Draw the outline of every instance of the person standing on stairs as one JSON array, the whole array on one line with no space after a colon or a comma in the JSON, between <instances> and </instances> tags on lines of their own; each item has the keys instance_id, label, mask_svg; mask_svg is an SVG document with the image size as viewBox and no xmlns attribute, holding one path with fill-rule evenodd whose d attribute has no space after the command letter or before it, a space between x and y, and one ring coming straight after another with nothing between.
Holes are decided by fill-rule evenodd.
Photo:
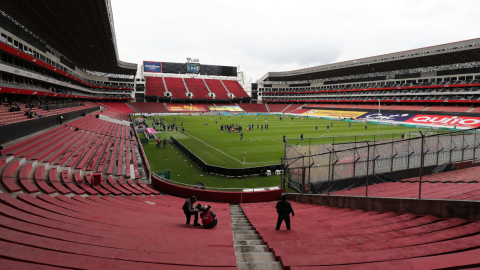
<instances>
[{"instance_id":1,"label":"person standing on stairs","mask_svg":"<svg viewBox=\"0 0 480 270\"><path fill-rule=\"evenodd\" d=\"M282 194L281 197L281 201L277 202L276 207L278 215L277 225L276 226L276 230L279 230L283 220L285 220L285 225L286 223L287 230L291 230L290 223L290 214L291 212L293 217L294 216L294 212L292 207L290 203L286 199L286 194Z\"/></svg>"}]
</instances>

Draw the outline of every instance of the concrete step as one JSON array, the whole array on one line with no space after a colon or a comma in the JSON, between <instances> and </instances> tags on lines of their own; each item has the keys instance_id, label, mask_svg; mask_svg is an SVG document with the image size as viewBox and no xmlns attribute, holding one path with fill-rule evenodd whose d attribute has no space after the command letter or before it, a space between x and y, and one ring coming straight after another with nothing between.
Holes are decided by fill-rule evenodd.
<instances>
[{"instance_id":1,"label":"concrete step","mask_svg":"<svg viewBox=\"0 0 480 270\"><path fill-rule=\"evenodd\" d=\"M235 252L238 253L269 253L268 247L265 245L251 245L249 246L235 246Z\"/></svg>"},{"instance_id":2,"label":"concrete step","mask_svg":"<svg viewBox=\"0 0 480 270\"><path fill-rule=\"evenodd\" d=\"M235 231L251 230L253 230L253 226L234 226L232 223L232 230Z\"/></svg>"},{"instance_id":3,"label":"concrete step","mask_svg":"<svg viewBox=\"0 0 480 270\"><path fill-rule=\"evenodd\" d=\"M273 254L271 253L256 253L258 254L252 253L236 253L237 262L250 262L254 261L259 262L275 262L275 259Z\"/></svg>"},{"instance_id":4,"label":"concrete step","mask_svg":"<svg viewBox=\"0 0 480 270\"><path fill-rule=\"evenodd\" d=\"M258 233L254 230L237 230L232 233L236 234L256 234Z\"/></svg>"},{"instance_id":5,"label":"concrete step","mask_svg":"<svg viewBox=\"0 0 480 270\"><path fill-rule=\"evenodd\" d=\"M234 245L262 245L264 244L263 241L259 240L235 240L234 243Z\"/></svg>"},{"instance_id":6,"label":"concrete step","mask_svg":"<svg viewBox=\"0 0 480 270\"><path fill-rule=\"evenodd\" d=\"M231 222L232 226L236 227L237 226L251 226L251 223L247 222Z\"/></svg>"},{"instance_id":7,"label":"concrete step","mask_svg":"<svg viewBox=\"0 0 480 270\"><path fill-rule=\"evenodd\" d=\"M258 234L234 234L234 240L260 240L260 238Z\"/></svg>"},{"instance_id":8,"label":"concrete step","mask_svg":"<svg viewBox=\"0 0 480 270\"><path fill-rule=\"evenodd\" d=\"M280 270L284 269L281 266L280 262L237 262L237 269L240 270Z\"/></svg>"}]
</instances>

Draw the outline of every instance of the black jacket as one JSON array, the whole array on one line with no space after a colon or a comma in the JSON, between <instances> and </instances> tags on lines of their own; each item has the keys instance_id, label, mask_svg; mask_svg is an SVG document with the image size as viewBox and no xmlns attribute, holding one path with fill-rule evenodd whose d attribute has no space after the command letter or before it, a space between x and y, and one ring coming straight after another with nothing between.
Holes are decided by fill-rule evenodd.
<instances>
[{"instance_id":1,"label":"black jacket","mask_svg":"<svg viewBox=\"0 0 480 270\"><path fill-rule=\"evenodd\" d=\"M191 199L189 199L191 198L187 199L182 208L182 210L183 210L185 214L195 214L196 212L193 207L192 202L191 204Z\"/></svg>"},{"instance_id":2,"label":"black jacket","mask_svg":"<svg viewBox=\"0 0 480 270\"><path fill-rule=\"evenodd\" d=\"M280 215L289 215L291 212L294 216L294 212L292 207L290 203L291 202L285 201L278 201L276 205L277 213Z\"/></svg>"}]
</instances>

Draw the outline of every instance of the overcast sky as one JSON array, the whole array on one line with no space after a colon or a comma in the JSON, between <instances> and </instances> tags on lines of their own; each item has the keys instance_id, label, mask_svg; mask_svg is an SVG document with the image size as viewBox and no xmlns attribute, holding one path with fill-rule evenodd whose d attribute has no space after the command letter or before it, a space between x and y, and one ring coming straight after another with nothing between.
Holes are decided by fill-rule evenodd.
<instances>
[{"instance_id":1,"label":"overcast sky","mask_svg":"<svg viewBox=\"0 0 480 270\"><path fill-rule=\"evenodd\" d=\"M480 25L478 21L478 12L480 8L480 0L397 0L309 1L305 0L291 1L244 1L198 1L112 0L114 18L118 47L121 60L140 64L144 61L186 62L186 57L199 58L201 64L240 66L240 71L244 71L245 75L255 81L269 71L285 71L394 52L475 38L480 37Z\"/></svg>"}]
</instances>

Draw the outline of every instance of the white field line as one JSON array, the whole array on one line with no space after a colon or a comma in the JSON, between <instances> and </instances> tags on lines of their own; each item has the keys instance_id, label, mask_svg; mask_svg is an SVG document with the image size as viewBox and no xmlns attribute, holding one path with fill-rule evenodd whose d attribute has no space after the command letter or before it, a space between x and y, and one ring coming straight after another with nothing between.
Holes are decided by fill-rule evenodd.
<instances>
[{"instance_id":1,"label":"white field line","mask_svg":"<svg viewBox=\"0 0 480 270\"><path fill-rule=\"evenodd\" d=\"M186 132L185 133L185 134L197 140L219 152L232 159L242 164L243 164L243 162L233 157L218 149L197 138L190 134ZM260 162L254 163L246 162L246 164L255 164L266 163L277 162L275 161L269 161L267 162Z\"/></svg>"}]
</instances>

